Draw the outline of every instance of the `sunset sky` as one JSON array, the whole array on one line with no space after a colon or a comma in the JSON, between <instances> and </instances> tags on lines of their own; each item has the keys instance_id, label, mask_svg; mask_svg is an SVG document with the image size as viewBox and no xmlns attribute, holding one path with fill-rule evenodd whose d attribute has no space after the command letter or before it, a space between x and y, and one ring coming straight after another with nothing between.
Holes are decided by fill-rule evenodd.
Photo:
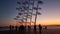
<instances>
[{"instance_id":1,"label":"sunset sky","mask_svg":"<svg viewBox=\"0 0 60 34\"><path fill-rule=\"evenodd\" d=\"M44 2L42 6L41 4L42 10L39 11L43 14L42 15L38 15L37 22L37 24L48 25L55 25L53 24L57 25L56 24L60 25L60 0L41 0ZM16 9L17 5L18 7L17 1L19 0L0 0L0 26L6 26L12 24L13 25L14 24L15 26L16 22L13 18L15 18L17 16L18 12Z\"/></svg>"}]
</instances>

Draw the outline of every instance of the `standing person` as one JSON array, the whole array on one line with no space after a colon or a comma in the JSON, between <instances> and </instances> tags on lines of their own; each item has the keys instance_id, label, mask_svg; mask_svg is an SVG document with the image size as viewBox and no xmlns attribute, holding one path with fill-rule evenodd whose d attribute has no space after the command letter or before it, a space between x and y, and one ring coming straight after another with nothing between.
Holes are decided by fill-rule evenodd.
<instances>
[{"instance_id":1,"label":"standing person","mask_svg":"<svg viewBox=\"0 0 60 34\"><path fill-rule=\"evenodd\" d=\"M41 34L42 32L42 27L39 23L39 33Z\"/></svg>"},{"instance_id":2,"label":"standing person","mask_svg":"<svg viewBox=\"0 0 60 34\"><path fill-rule=\"evenodd\" d=\"M34 31L36 31L36 25L34 25Z\"/></svg>"},{"instance_id":3,"label":"standing person","mask_svg":"<svg viewBox=\"0 0 60 34\"><path fill-rule=\"evenodd\" d=\"M12 31L14 31L14 26L12 26Z\"/></svg>"},{"instance_id":4,"label":"standing person","mask_svg":"<svg viewBox=\"0 0 60 34\"><path fill-rule=\"evenodd\" d=\"M18 27L16 26L15 26L15 30L16 32Z\"/></svg>"},{"instance_id":5,"label":"standing person","mask_svg":"<svg viewBox=\"0 0 60 34\"><path fill-rule=\"evenodd\" d=\"M34 34L37 34L36 27L36 25L34 25Z\"/></svg>"},{"instance_id":6,"label":"standing person","mask_svg":"<svg viewBox=\"0 0 60 34\"><path fill-rule=\"evenodd\" d=\"M10 24L10 28L9 26L10 29L10 33L12 30L12 26Z\"/></svg>"},{"instance_id":7,"label":"standing person","mask_svg":"<svg viewBox=\"0 0 60 34\"><path fill-rule=\"evenodd\" d=\"M47 26L45 26L45 30L47 30Z\"/></svg>"},{"instance_id":8,"label":"standing person","mask_svg":"<svg viewBox=\"0 0 60 34\"><path fill-rule=\"evenodd\" d=\"M29 32L31 28L28 24L28 30Z\"/></svg>"},{"instance_id":9,"label":"standing person","mask_svg":"<svg viewBox=\"0 0 60 34\"><path fill-rule=\"evenodd\" d=\"M10 25L10 32L13 32L14 30L14 26Z\"/></svg>"},{"instance_id":10,"label":"standing person","mask_svg":"<svg viewBox=\"0 0 60 34\"><path fill-rule=\"evenodd\" d=\"M23 32L24 30L24 26L22 24L19 28L19 31Z\"/></svg>"}]
</instances>

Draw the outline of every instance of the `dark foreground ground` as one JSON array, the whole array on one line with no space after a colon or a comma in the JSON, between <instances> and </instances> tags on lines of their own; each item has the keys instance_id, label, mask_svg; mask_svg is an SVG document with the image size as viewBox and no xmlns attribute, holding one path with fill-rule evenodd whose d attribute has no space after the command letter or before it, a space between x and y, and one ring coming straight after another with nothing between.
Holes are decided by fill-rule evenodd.
<instances>
[{"instance_id":1,"label":"dark foreground ground","mask_svg":"<svg viewBox=\"0 0 60 34\"><path fill-rule=\"evenodd\" d=\"M42 33L39 32L39 30L35 31L31 30L33 31L26 31L22 32L18 31L11 31L13 32L7 31L0 31L0 34L60 34L60 29L48 29L46 30L42 30Z\"/></svg>"}]
</instances>

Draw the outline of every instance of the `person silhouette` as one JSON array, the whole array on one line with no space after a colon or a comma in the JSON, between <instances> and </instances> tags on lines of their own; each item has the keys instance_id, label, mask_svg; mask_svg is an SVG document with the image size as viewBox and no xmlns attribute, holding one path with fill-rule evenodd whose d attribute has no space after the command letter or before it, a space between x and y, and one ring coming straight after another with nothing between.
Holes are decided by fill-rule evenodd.
<instances>
[{"instance_id":1,"label":"person silhouette","mask_svg":"<svg viewBox=\"0 0 60 34\"><path fill-rule=\"evenodd\" d=\"M29 32L31 28L28 24L28 30Z\"/></svg>"},{"instance_id":2,"label":"person silhouette","mask_svg":"<svg viewBox=\"0 0 60 34\"><path fill-rule=\"evenodd\" d=\"M10 31L11 33L14 29L14 26L10 25Z\"/></svg>"},{"instance_id":3,"label":"person silhouette","mask_svg":"<svg viewBox=\"0 0 60 34\"><path fill-rule=\"evenodd\" d=\"M37 34L36 27L36 25L34 25L34 34Z\"/></svg>"},{"instance_id":4,"label":"person silhouette","mask_svg":"<svg viewBox=\"0 0 60 34\"><path fill-rule=\"evenodd\" d=\"M47 30L47 26L45 26L45 30Z\"/></svg>"},{"instance_id":5,"label":"person silhouette","mask_svg":"<svg viewBox=\"0 0 60 34\"><path fill-rule=\"evenodd\" d=\"M12 30L12 26L10 24L10 33Z\"/></svg>"},{"instance_id":6,"label":"person silhouette","mask_svg":"<svg viewBox=\"0 0 60 34\"><path fill-rule=\"evenodd\" d=\"M16 26L15 26L15 30L16 32L18 27Z\"/></svg>"},{"instance_id":7,"label":"person silhouette","mask_svg":"<svg viewBox=\"0 0 60 34\"><path fill-rule=\"evenodd\" d=\"M36 31L36 25L34 25L34 31Z\"/></svg>"},{"instance_id":8,"label":"person silhouette","mask_svg":"<svg viewBox=\"0 0 60 34\"><path fill-rule=\"evenodd\" d=\"M39 23L39 33L41 34L42 32L42 27Z\"/></svg>"},{"instance_id":9,"label":"person silhouette","mask_svg":"<svg viewBox=\"0 0 60 34\"><path fill-rule=\"evenodd\" d=\"M24 26L22 24L19 28L19 31L22 32L24 31Z\"/></svg>"}]
</instances>

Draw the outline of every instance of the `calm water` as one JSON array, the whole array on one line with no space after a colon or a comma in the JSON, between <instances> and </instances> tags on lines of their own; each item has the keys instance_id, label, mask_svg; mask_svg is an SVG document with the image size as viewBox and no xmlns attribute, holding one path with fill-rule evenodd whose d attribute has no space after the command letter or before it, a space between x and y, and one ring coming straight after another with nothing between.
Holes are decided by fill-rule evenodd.
<instances>
[{"instance_id":1,"label":"calm water","mask_svg":"<svg viewBox=\"0 0 60 34\"><path fill-rule=\"evenodd\" d=\"M47 26L47 29L60 29L60 26ZM8 28L0 28L0 31L11 30ZM35 27L38 29L39 29L39 27ZM32 30L34 27L31 27ZM45 28L44 26L43 29ZM27 29L27 28L26 27L26 29Z\"/></svg>"},{"instance_id":2,"label":"calm water","mask_svg":"<svg viewBox=\"0 0 60 34\"><path fill-rule=\"evenodd\" d=\"M9 29L9 28L1 28L0 31L10 30Z\"/></svg>"}]
</instances>

